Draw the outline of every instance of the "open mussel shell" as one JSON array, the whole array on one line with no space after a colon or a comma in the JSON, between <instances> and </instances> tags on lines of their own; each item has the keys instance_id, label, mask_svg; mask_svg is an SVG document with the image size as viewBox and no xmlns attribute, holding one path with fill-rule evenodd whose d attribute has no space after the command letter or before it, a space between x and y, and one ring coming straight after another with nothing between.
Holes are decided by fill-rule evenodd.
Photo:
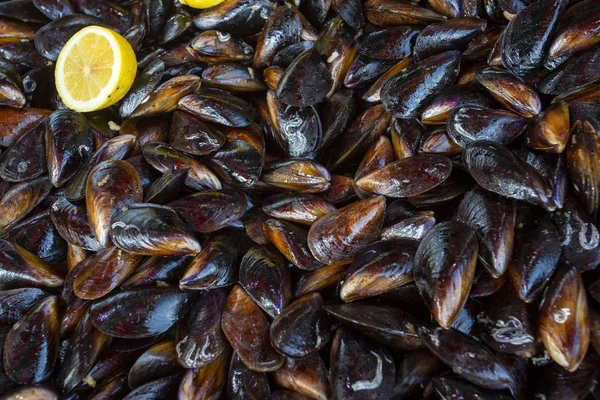
<instances>
[{"instance_id":1,"label":"open mussel shell","mask_svg":"<svg viewBox=\"0 0 600 400\"><path fill-rule=\"evenodd\" d=\"M225 304L221 320L221 324L224 334L236 353L247 367L253 371L262 372L276 371L284 364L284 357L278 354L270 343L269 329L269 323L265 315L240 285L235 285L231 291Z\"/></svg>"},{"instance_id":2,"label":"open mussel shell","mask_svg":"<svg viewBox=\"0 0 600 400\"><path fill-rule=\"evenodd\" d=\"M290 274L290 270L288 264L278 251L266 246L254 246L247 251L240 261L239 274L239 282L254 302L264 310L270 317L276 317L285 308L292 298L292 291Z\"/></svg>"},{"instance_id":3,"label":"open mussel shell","mask_svg":"<svg viewBox=\"0 0 600 400\"><path fill-rule=\"evenodd\" d=\"M470 174L481 187L487 190L513 199L526 201L533 204L538 204L544 207L553 208L550 204L552 192L545 179L532 167L507 148L498 143L490 141L477 141L468 146L463 153L463 163Z\"/></svg>"},{"instance_id":4,"label":"open mussel shell","mask_svg":"<svg viewBox=\"0 0 600 400\"><path fill-rule=\"evenodd\" d=\"M472 143L478 141L489 140L504 144L508 144L517 138L524 132L528 125L527 119L508 111L491 109L477 106L456 107L449 115L447 121L447 131L452 140L461 147L465 148Z\"/></svg>"},{"instance_id":5,"label":"open mussel shell","mask_svg":"<svg viewBox=\"0 0 600 400\"><path fill-rule=\"evenodd\" d=\"M119 160L112 160L102 162L92 169L87 180L86 189L86 204L90 224L100 246L106 246L110 240L111 219L114 213L132 204L141 202L143 192L139 176L134 167L127 162Z\"/></svg>"},{"instance_id":6,"label":"open mussel shell","mask_svg":"<svg viewBox=\"0 0 600 400\"><path fill-rule=\"evenodd\" d=\"M465 18L457 18L448 20L448 21L430 25L422 29L416 38L414 49L414 55L417 60L422 60L433 55L452 50L464 50L470 42L484 31L487 25L486 21L478 18L467 17Z\"/></svg>"},{"instance_id":7,"label":"open mussel shell","mask_svg":"<svg viewBox=\"0 0 600 400\"><path fill-rule=\"evenodd\" d=\"M377 196L350 204L338 210L330 212L316 221L311 227L308 234L308 247L315 258L325 264L330 264L350 261L368 245L379 237L385 209L385 197Z\"/></svg>"},{"instance_id":8,"label":"open mussel shell","mask_svg":"<svg viewBox=\"0 0 600 400\"><path fill-rule=\"evenodd\" d=\"M371 398L376 399L390 398L394 384L395 374L395 365L390 353L386 348L371 342L341 326L336 332L333 338L330 353L330 382L334 398L357 399ZM372 385L372 379L376 379L378 385Z\"/></svg>"},{"instance_id":9,"label":"open mussel shell","mask_svg":"<svg viewBox=\"0 0 600 400\"><path fill-rule=\"evenodd\" d=\"M339 285L340 298L346 302L354 301L378 295L387 292L413 281L412 273L414 265L414 258L417 247L417 243L411 240L386 240L380 242L376 242L366 247L354 260L347 270Z\"/></svg>"},{"instance_id":10,"label":"open mussel shell","mask_svg":"<svg viewBox=\"0 0 600 400\"><path fill-rule=\"evenodd\" d=\"M568 2L564 0L543 0L534 3L516 15L510 22L505 30L501 43L502 62L508 70L522 76L541 66L546 56L546 52L559 25L560 17L564 11Z\"/></svg>"},{"instance_id":11,"label":"open mussel shell","mask_svg":"<svg viewBox=\"0 0 600 400\"><path fill-rule=\"evenodd\" d=\"M150 204L133 204L125 211L116 213L111 220L110 237L117 247L130 253L153 256L173 256L191 254L197 254L200 250L200 244L192 234L186 231L184 224L173 209L165 206Z\"/></svg>"},{"instance_id":12,"label":"open mussel shell","mask_svg":"<svg viewBox=\"0 0 600 400\"><path fill-rule=\"evenodd\" d=\"M166 331L185 314L194 296L193 294L173 288L142 288L123 291L112 294L93 304L89 310L91 320L95 327L106 334L114 337L127 338L144 338L158 335Z\"/></svg>"},{"instance_id":13,"label":"open mussel shell","mask_svg":"<svg viewBox=\"0 0 600 400\"><path fill-rule=\"evenodd\" d=\"M219 190L199 192L176 200L167 205L176 211L195 231L204 233L216 231L225 227L239 220L249 208L249 204L244 194L234 189L224 189Z\"/></svg>"},{"instance_id":14,"label":"open mussel shell","mask_svg":"<svg viewBox=\"0 0 600 400\"><path fill-rule=\"evenodd\" d=\"M452 169L451 161L447 157L439 155L419 155L402 159L388 164L365 175L356 181L357 187L365 191L396 198L401 197L409 197L417 195L427 191L435 187L448 178Z\"/></svg>"},{"instance_id":15,"label":"open mussel shell","mask_svg":"<svg viewBox=\"0 0 600 400\"><path fill-rule=\"evenodd\" d=\"M475 231L478 238L479 246L478 257L494 278L498 278L506 272L512 253L514 241L514 233L516 213L516 207L513 201L477 188L466 193L459 206L456 219L468 225Z\"/></svg>"},{"instance_id":16,"label":"open mussel shell","mask_svg":"<svg viewBox=\"0 0 600 400\"><path fill-rule=\"evenodd\" d=\"M323 300L320 294L316 293L310 293L296 300L284 308L281 313L274 318L270 328L270 332L271 342L277 351L287 356L294 358L302 358L316 352L326 345L329 341L331 330L331 325L328 316L323 309Z\"/></svg>"},{"instance_id":17,"label":"open mussel shell","mask_svg":"<svg viewBox=\"0 0 600 400\"><path fill-rule=\"evenodd\" d=\"M205 366L218 358L229 346L221 328L221 317L227 296L225 289L215 289L206 292L197 298L190 308L190 310L183 323L180 324L177 332L175 349L176 357L180 364L186 368L197 368Z\"/></svg>"},{"instance_id":18,"label":"open mussel shell","mask_svg":"<svg viewBox=\"0 0 600 400\"><path fill-rule=\"evenodd\" d=\"M42 382L48 379L52 373L57 356L59 337L58 301L56 296L50 296L26 312L23 316L13 327L6 337L3 349L3 367L9 377L14 381L20 384L29 384Z\"/></svg>"},{"instance_id":19,"label":"open mussel shell","mask_svg":"<svg viewBox=\"0 0 600 400\"><path fill-rule=\"evenodd\" d=\"M386 110L396 118L407 118L417 116L424 106L428 105L435 97L440 92L455 81L457 77L460 63L460 53L456 51L449 51L428 58L419 63L411 65L403 71L392 77L385 83L381 90L381 100Z\"/></svg>"},{"instance_id":20,"label":"open mussel shell","mask_svg":"<svg viewBox=\"0 0 600 400\"><path fill-rule=\"evenodd\" d=\"M432 329L422 326L417 329L418 334L428 349L456 372L460 371L461 377L481 387L492 389L507 389L512 390L515 386L515 378L512 373L492 351L472 337L453 329L436 328Z\"/></svg>"},{"instance_id":21,"label":"open mussel shell","mask_svg":"<svg viewBox=\"0 0 600 400\"><path fill-rule=\"evenodd\" d=\"M438 224L428 232L420 243L415 256L413 276L421 294L438 324L445 328L449 328L458 316L466 301L474 278L478 251L478 244L475 232L466 224L452 221Z\"/></svg>"}]
</instances>

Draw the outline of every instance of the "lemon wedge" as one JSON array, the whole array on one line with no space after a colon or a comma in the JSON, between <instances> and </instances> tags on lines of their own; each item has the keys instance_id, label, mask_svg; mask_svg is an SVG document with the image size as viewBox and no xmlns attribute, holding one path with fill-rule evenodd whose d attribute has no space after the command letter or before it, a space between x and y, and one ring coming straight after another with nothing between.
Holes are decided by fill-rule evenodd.
<instances>
[{"instance_id":1,"label":"lemon wedge","mask_svg":"<svg viewBox=\"0 0 600 400\"><path fill-rule=\"evenodd\" d=\"M110 29L98 26L89 26L76 33L65 45L61 51L57 60L55 71L56 88L64 104L70 109L81 112L88 112L102 109L111 106L123 98L132 86L137 72L137 62L134 50L124 37Z\"/></svg>"},{"instance_id":2,"label":"lemon wedge","mask_svg":"<svg viewBox=\"0 0 600 400\"><path fill-rule=\"evenodd\" d=\"M212 7L223 2L225 0L178 0L183 4L193 8L202 9Z\"/></svg>"}]
</instances>

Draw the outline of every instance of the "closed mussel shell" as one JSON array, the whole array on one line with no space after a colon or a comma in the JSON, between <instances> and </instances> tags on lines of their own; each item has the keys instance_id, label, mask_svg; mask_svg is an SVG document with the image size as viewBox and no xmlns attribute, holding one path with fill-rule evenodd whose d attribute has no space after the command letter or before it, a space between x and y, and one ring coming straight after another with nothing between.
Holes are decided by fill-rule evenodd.
<instances>
[{"instance_id":1,"label":"closed mussel shell","mask_svg":"<svg viewBox=\"0 0 600 400\"><path fill-rule=\"evenodd\" d=\"M394 349L401 351L411 351L424 347L416 331L417 327L420 325L414 317L400 309L388 306L376 305L362 303L354 303L352 304L333 304L325 305L324 308L329 314L337 319L345 326L366 336Z\"/></svg>"},{"instance_id":2,"label":"closed mussel shell","mask_svg":"<svg viewBox=\"0 0 600 400\"><path fill-rule=\"evenodd\" d=\"M482 19L468 17L466 18L457 18L436 24L432 24L424 28L417 36L414 49L414 54L417 60L422 60L430 56L451 50L464 50L472 40L484 31L487 25L486 21Z\"/></svg>"},{"instance_id":3,"label":"closed mussel shell","mask_svg":"<svg viewBox=\"0 0 600 400\"><path fill-rule=\"evenodd\" d=\"M560 209L563 205L567 190L568 174L565 158L559 154L555 154L529 150L525 148L516 150L516 154L530 165L535 168L538 173L546 180L550 187L552 192L548 208L549 210Z\"/></svg>"},{"instance_id":4,"label":"closed mussel shell","mask_svg":"<svg viewBox=\"0 0 600 400\"><path fill-rule=\"evenodd\" d=\"M253 63L253 68L260 69L269 66L274 57L278 51L288 46L300 41L301 22L299 16L290 7L284 6L279 6L274 10L272 15L267 19L257 43Z\"/></svg>"},{"instance_id":5,"label":"closed mussel shell","mask_svg":"<svg viewBox=\"0 0 600 400\"><path fill-rule=\"evenodd\" d=\"M164 398L175 398L177 395L179 386L182 379L180 376L170 376L172 377L161 378L144 384L135 389L125 396L122 400L147 400L149 399L156 400Z\"/></svg>"},{"instance_id":6,"label":"closed mussel shell","mask_svg":"<svg viewBox=\"0 0 600 400\"><path fill-rule=\"evenodd\" d=\"M435 224L436 220L433 212L427 211L423 211L414 216L403 219L391 225L386 226L382 229L381 238L382 240L403 239L421 240L424 236Z\"/></svg>"},{"instance_id":7,"label":"closed mussel shell","mask_svg":"<svg viewBox=\"0 0 600 400\"><path fill-rule=\"evenodd\" d=\"M11 379L20 384L27 384L43 382L52 374L58 351L59 334L58 303L56 296L49 296L43 301L25 313L8 334L4 342L3 361L4 370Z\"/></svg>"},{"instance_id":8,"label":"closed mussel shell","mask_svg":"<svg viewBox=\"0 0 600 400\"><path fill-rule=\"evenodd\" d=\"M421 115L421 122L427 125L441 125L445 124L452 110L460 106L466 106L487 107L489 103L489 97L475 84L464 84L449 87L438 94L432 101L423 111Z\"/></svg>"},{"instance_id":9,"label":"closed mussel shell","mask_svg":"<svg viewBox=\"0 0 600 400\"><path fill-rule=\"evenodd\" d=\"M232 37L231 34L214 30L209 30L201 33L192 40L189 46L189 50L198 60L209 63L213 63L243 61L247 61L253 58L253 51L251 46L239 39Z\"/></svg>"},{"instance_id":10,"label":"closed mussel shell","mask_svg":"<svg viewBox=\"0 0 600 400\"><path fill-rule=\"evenodd\" d=\"M67 254L68 243L63 240L50 217L49 211L43 211L24 220L12 228L7 234L6 238L28 250L47 263L52 263L63 260Z\"/></svg>"},{"instance_id":11,"label":"closed mussel shell","mask_svg":"<svg viewBox=\"0 0 600 400\"><path fill-rule=\"evenodd\" d=\"M33 254L16 244L0 238L0 289L4 290L22 287L35 287L43 289L52 289L59 288L63 283L63 279L59 272Z\"/></svg>"},{"instance_id":12,"label":"closed mussel shell","mask_svg":"<svg viewBox=\"0 0 600 400\"><path fill-rule=\"evenodd\" d=\"M563 63L549 73L537 86L540 92L545 94L556 95L567 93L582 88L590 82L598 80L600 77L599 59L600 55L600 45L596 45L569 58Z\"/></svg>"},{"instance_id":13,"label":"closed mussel shell","mask_svg":"<svg viewBox=\"0 0 600 400\"><path fill-rule=\"evenodd\" d=\"M299 56L288 66L280 80L277 90L277 97L285 104L297 107L305 107L313 105L322 101L332 87L332 83L331 76L326 66L319 53L315 50L309 50Z\"/></svg>"},{"instance_id":14,"label":"closed mussel shell","mask_svg":"<svg viewBox=\"0 0 600 400\"><path fill-rule=\"evenodd\" d=\"M395 159L399 160L417 155L421 143L425 132L425 126L416 119L399 119L393 118L390 128L390 133Z\"/></svg>"},{"instance_id":15,"label":"closed mussel shell","mask_svg":"<svg viewBox=\"0 0 600 400\"><path fill-rule=\"evenodd\" d=\"M303 158L288 158L265 165L260 181L277 188L284 189L299 193L316 193L324 191L329 188L331 176L328 170L320 164L312 160Z\"/></svg>"},{"instance_id":16,"label":"closed mussel shell","mask_svg":"<svg viewBox=\"0 0 600 400\"><path fill-rule=\"evenodd\" d=\"M200 85L200 77L193 75L188 74L177 76L166 81L159 86L149 95L148 100L138 105L129 117L133 118L145 117L162 114L176 110L180 99L197 91Z\"/></svg>"},{"instance_id":17,"label":"closed mussel shell","mask_svg":"<svg viewBox=\"0 0 600 400\"><path fill-rule=\"evenodd\" d=\"M272 317L278 316L290 301L292 296L291 287L290 269L285 259L275 250L265 246L254 246L248 250L241 260L239 272L239 282L248 294L266 313Z\"/></svg>"},{"instance_id":18,"label":"closed mussel shell","mask_svg":"<svg viewBox=\"0 0 600 400\"><path fill-rule=\"evenodd\" d=\"M48 195L52 187L52 185L47 176L43 175L34 179L16 184L10 187L0 200L0 209L4 211L0 216L0 230L5 230L15 225L44 200Z\"/></svg>"},{"instance_id":19,"label":"closed mussel shell","mask_svg":"<svg viewBox=\"0 0 600 400\"><path fill-rule=\"evenodd\" d=\"M274 379L277 385L303 395L311 399L324 400L330 398L330 390L327 369L324 362L318 354L312 354L301 359L286 358L284 365L274 373Z\"/></svg>"},{"instance_id":20,"label":"closed mussel shell","mask_svg":"<svg viewBox=\"0 0 600 400\"><path fill-rule=\"evenodd\" d=\"M234 189L225 189L200 192L175 200L167 205L176 211L195 231L204 233L216 231L225 227L239 220L247 211L249 206L246 197L240 192Z\"/></svg>"},{"instance_id":21,"label":"closed mussel shell","mask_svg":"<svg viewBox=\"0 0 600 400\"><path fill-rule=\"evenodd\" d=\"M415 40L420 30L411 26L400 26L398 27L390 28L371 32L361 36L357 40L357 47L359 52L363 55L371 58L390 59L395 60L405 58L411 55Z\"/></svg>"},{"instance_id":22,"label":"closed mussel shell","mask_svg":"<svg viewBox=\"0 0 600 400\"><path fill-rule=\"evenodd\" d=\"M69 243L80 247L87 250L96 251L102 249L92 230L91 226L88 220L86 209L69 202L65 197L60 197L52 203L50 210L50 216L59 234Z\"/></svg>"},{"instance_id":23,"label":"closed mussel shell","mask_svg":"<svg viewBox=\"0 0 600 400\"><path fill-rule=\"evenodd\" d=\"M314 258L309 249L307 243L307 231L290 223L273 219L269 219L264 222L264 229L271 242L289 261L301 269L309 271L317 269L324 266Z\"/></svg>"},{"instance_id":24,"label":"closed mussel shell","mask_svg":"<svg viewBox=\"0 0 600 400\"><path fill-rule=\"evenodd\" d=\"M477 340L470 336L453 329L436 328L432 329L422 326L417 329L419 335L426 346L431 351L455 372L460 372L461 377L481 387L492 389L514 389L515 379L513 375L495 354Z\"/></svg>"},{"instance_id":25,"label":"closed mussel shell","mask_svg":"<svg viewBox=\"0 0 600 400\"><path fill-rule=\"evenodd\" d=\"M385 198L381 195L356 202L325 215L319 219L312 225L308 235L308 245L314 257L319 261L325 264L330 264L349 261L362 251L365 247L379 237L385 209Z\"/></svg>"},{"instance_id":26,"label":"closed mussel shell","mask_svg":"<svg viewBox=\"0 0 600 400\"><path fill-rule=\"evenodd\" d=\"M110 233L112 241L121 249L134 254L154 256L173 256L191 254L197 254L200 250L200 244L192 234L186 231L184 224L173 209L165 206L150 204L133 204L125 211L116 213L111 220L111 229Z\"/></svg>"},{"instance_id":27,"label":"closed mussel shell","mask_svg":"<svg viewBox=\"0 0 600 400\"><path fill-rule=\"evenodd\" d=\"M190 311L183 322L179 326L176 337L176 357L180 364L186 368L197 368L202 367L216 360L228 347L227 341L221 329L221 317L226 299L226 289L212 289L200 295L190 307Z\"/></svg>"},{"instance_id":28,"label":"closed mussel shell","mask_svg":"<svg viewBox=\"0 0 600 400\"><path fill-rule=\"evenodd\" d=\"M479 243L478 257L493 277L497 278L505 273L511 258L513 248L516 211L516 207L513 201L476 188L468 192L462 199L457 212L457 220L467 224L474 230L477 235Z\"/></svg>"},{"instance_id":29,"label":"closed mussel shell","mask_svg":"<svg viewBox=\"0 0 600 400\"><path fill-rule=\"evenodd\" d=\"M145 192L144 197L144 201L147 203L164 204L173 201L180 197L180 193L184 187L189 170L185 169L181 169L163 175L152 183Z\"/></svg>"},{"instance_id":30,"label":"closed mussel shell","mask_svg":"<svg viewBox=\"0 0 600 400\"><path fill-rule=\"evenodd\" d=\"M180 382L178 394L178 399L182 400L205 399L219 399L225 390L228 368L228 362L230 358L231 351L230 347L226 347L226 349L213 361L197 369L189 369ZM160 398L171 398L167 396Z\"/></svg>"},{"instance_id":31,"label":"closed mussel shell","mask_svg":"<svg viewBox=\"0 0 600 400\"><path fill-rule=\"evenodd\" d=\"M572 183L576 194L588 213L592 214L597 210L600 204L600 138L595 130L589 122L585 122L578 121L572 126L571 138L567 147L567 164Z\"/></svg>"},{"instance_id":32,"label":"closed mussel shell","mask_svg":"<svg viewBox=\"0 0 600 400\"><path fill-rule=\"evenodd\" d=\"M265 213L272 217L289 221L304 225L311 225L319 218L330 212L334 211L336 207L317 196L309 194L281 194L268 197L263 202L262 208Z\"/></svg>"},{"instance_id":33,"label":"closed mussel shell","mask_svg":"<svg viewBox=\"0 0 600 400\"><path fill-rule=\"evenodd\" d=\"M409 197L417 195L427 191L435 187L448 178L452 169L451 161L447 157L439 155L419 155L402 159L388 164L381 168L367 174L356 181L356 185L363 190L390 197Z\"/></svg>"},{"instance_id":34,"label":"closed mussel shell","mask_svg":"<svg viewBox=\"0 0 600 400\"><path fill-rule=\"evenodd\" d=\"M570 126L569 109L567 103L556 103L549 106L540 114L536 118L533 124L527 132L525 143L530 147L536 150L540 150L553 153L561 153L565 150L570 134Z\"/></svg>"},{"instance_id":35,"label":"closed mussel shell","mask_svg":"<svg viewBox=\"0 0 600 400\"><path fill-rule=\"evenodd\" d=\"M91 16L80 14L65 15L45 25L36 32L34 41L37 51L45 58L52 61L56 61L62 48L66 43L75 33L84 28L91 25L97 25L104 26L103 22L97 18Z\"/></svg>"},{"instance_id":36,"label":"closed mussel shell","mask_svg":"<svg viewBox=\"0 0 600 400\"><path fill-rule=\"evenodd\" d=\"M419 148L421 153L432 154L436 154L448 156L458 155L458 154L462 153L462 147L457 144L450 136L445 128L439 127L440 128L435 128L426 133L422 138Z\"/></svg>"},{"instance_id":37,"label":"closed mussel shell","mask_svg":"<svg viewBox=\"0 0 600 400\"><path fill-rule=\"evenodd\" d=\"M410 240L386 240L379 242L375 242L363 249L347 270L339 285L340 298L346 302L354 301L378 295L394 289L412 281L412 272L414 265L414 257L418 243Z\"/></svg>"},{"instance_id":38,"label":"closed mussel shell","mask_svg":"<svg viewBox=\"0 0 600 400\"><path fill-rule=\"evenodd\" d=\"M582 362L588 348L590 340L590 330L587 299L582 279L579 272L573 267L562 265L552 279L545 297L541 305L539 317L539 325L540 335L546 349L555 362L570 372L574 372Z\"/></svg>"},{"instance_id":39,"label":"closed mussel shell","mask_svg":"<svg viewBox=\"0 0 600 400\"><path fill-rule=\"evenodd\" d=\"M253 122L254 116L254 109L245 101L225 91L211 88L207 89L197 90L195 94L191 94L180 99L178 103L179 109L187 112L205 121L233 127L244 127L249 125Z\"/></svg>"},{"instance_id":40,"label":"closed mussel shell","mask_svg":"<svg viewBox=\"0 0 600 400\"><path fill-rule=\"evenodd\" d=\"M105 246L109 243L110 239L111 218L116 211L121 211L123 207L127 207L132 204L141 202L143 193L139 175L133 166L127 162L119 160L103 161L92 169L87 180L86 189L86 204L90 225L100 245Z\"/></svg>"},{"instance_id":41,"label":"closed mussel shell","mask_svg":"<svg viewBox=\"0 0 600 400\"><path fill-rule=\"evenodd\" d=\"M230 293L225 304L221 324L223 331L229 342L244 364L253 371L262 372L274 371L283 366L284 358L275 351L270 342L269 331L269 323L265 315L244 290L241 286L235 285Z\"/></svg>"},{"instance_id":42,"label":"closed mussel shell","mask_svg":"<svg viewBox=\"0 0 600 400\"><path fill-rule=\"evenodd\" d=\"M455 107L449 115L447 121L447 130L449 135L455 143L464 148L470 144L477 141L489 140L504 144L508 144L517 138L524 132L528 125L528 120L508 111L492 109L476 106Z\"/></svg>"},{"instance_id":43,"label":"closed mussel shell","mask_svg":"<svg viewBox=\"0 0 600 400\"><path fill-rule=\"evenodd\" d=\"M334 398L355 399L362 399L366 398L383 400L389 398L394 385L395 373L395 367L394 362L388 350L384 347L369 342L362 337L344 328L338 328L333 339L330 354L330 382ZM374 378L379 385L371 384Z\"/></svg>"},{"instance_id":44,"label":"closed mussel shell","mask_svg":"<svg viewBox=\"0 0 600 400\"><path fill-rule=\"evenodd\" d=\"M0 292L0 322L4 324L13 324L19 321L27 311L47 297L49 295L44 290L36 288L17 288L19 289L4 290Z\"/></svg>"},{"instance_id":45,"label":"closed mussel shell","mask_svg":"<svg viewBox=\"0 0 600 400\"><path fill-rule=\"evenodd\" d=\"M542 108L541 100L537 92L517 76L509 72L488 68L476 72L476 80L485 87L493 97L509 109L525 117L530 117L539 114Z\"/></svg>"},{"instance_id":46,"label":"closed mussel shell","mask_svg":"<svg viewBox=\"0 0 600 400\"><path fill-rule=\"evenodd\" d=\"M413 3L407 2L399 2L391 0L369 0L364 4L364 8L368 21L377 26L384 27L402 25L427 25L431 23L440 22L444 20L444 16L434 11Z\"/></svg>"},{"instance_id":47,"label":"closed mussel shell","mask_svg":"<svg viewBox=\"0 0 600 400\"><path fill-rule=\"evenodd\" d=\"M443 368L442 364L437 357L426 349L422 349L405 353L396 369L396 383L393 392L395 396L408 396L420 392L423 386L427 384L433 377L439 374Z\"/></svg>"},{"instance_id":48,"label":"closed mussel shell","mask_svg":"<svg viewBox=\"0 0 600 400\"><path fill-rule=\"evenodd\" d=\"M15 143L0 155L0 177L10 182L20 182L35 178L43 174L47 171L45 145L44 141L45 123L41 122L34 126L17 139Z\"/></svg>"},{"instance_id":49,"label":"closed mussel shell","mask_svg":"<svg viewBox=\"0 0 600 400\"><path fill-rule=\"evenodd\" d=\"M209 66L202 73L203 83L220 89L241 92L254 92L267 90L267 88L264 82L258 78L258 74L253 68L244 66L237 64L221 64Z\"/></svg>"},{"instance_id":50,"label":"closed mussel shell","mask_svg":"<svg viewBox=\"0 0 600 400\"><path fill-rule=\"evenodd\" d=\"M97 329L111 336L123 338L144 338L159 335L167 330L184 315L194 295L174 288L145 288L122 291L112 294L93 304L90 308L90 315L92 322Z\"/></svg>"},{"instance_id":51,"label":"closed mussel shell","mask_svg":"<svg viewBox=\"0 0 600 400\"><path fill-rule=\"evenodd\" d=\"M120 287L127 288L147 286L159 286L162 284L176 284L185 271L192 258L191 256L178 256L174 257L150 257L138 266L128 278Z\"/></svg>"},{"instance_id":52,"label":"closed mussel shell","mask_svg":"<svg viewBox=\"0 0 600 400\"><path fill-rule=\"evenodd\" d=\"M165 377L176 375L181 373L184 369L178 362L176 350L176 343L172 341L164 341L156 344L151 347L142 354L129 369L128 376L128 384L129 388L134 389L141 386L146 383Z\"/></svg>"},{"instance_id":53,"label":"closed mussel shell","mask_svg":"<svg viewBox=\"0 0 600 400\"><path fill-rule=\"evenodd\" d=\"M420 243L415 256L415 264L413 274L419 290L438 325L448 329L456 319L466 301L473 281L478 252L478 246L476 234L468 225L453 221L438 224L428 232Z\"/></svg>"},{"instance_id":54,"label":"closed mussel shell","mask_svg":"<svg viewBox=\"0 0 600 400\"><path fill-rule=\"evenodd\" d=\"M271 342L275 349L289 357L300 358L305 357L319 350L329 342L331 327L328 316L322 308L323 304L323 300L320 294L316 293L310 293L296 300L283 309L281 313L275 317L270 328L270 332Z\"/></svg>"},{"instance_id":55,"label":"closed mussel shell","mask_svg":"<svg viewBox=\"0 0 600 400\"><path fill-rule=\"evenodd\" d=\"M241 360L239 356L234 351L229 368L229 376L227 388L227 394L229 398L236 399L267 398L271 396L268 379L265 373L250 370Z\"/></svg>"},{"instance_id":56,"label":"closed mussel shell","mask_svg":"<svg viewBox=\"0 0 600 400\"><path fill-rule=\"evenodd\" d=\"M142 70L140 74L136 78L129 92L123 99L119 109L119 115L123 118L129 117L136 109L152 92L159 84L163 76L165 68L164 62L158 59L152 62Z\"/></svg>"},{"instance_id":57,"label":"closed mussel shell","mask_svg":"<svg viewBox=\"0 0 600 400\"><path fill-rule=\"evenodd\" d=\"M407 118L417 116L420 111L434 99L437 94L455 81L458 75L461 54L457 51L449 51L428 58L419 63L411 65L403 71L390 78L381 90L381 100L387 112L398 118Z\"/></svg>"}]
</instances>

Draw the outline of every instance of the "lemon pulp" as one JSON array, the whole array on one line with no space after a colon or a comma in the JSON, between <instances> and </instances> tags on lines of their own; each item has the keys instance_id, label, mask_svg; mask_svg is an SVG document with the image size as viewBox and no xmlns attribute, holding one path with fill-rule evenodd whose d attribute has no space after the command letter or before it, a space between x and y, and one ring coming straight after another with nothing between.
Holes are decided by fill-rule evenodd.
<instances>
[{"instance_id":1,"label":"lemon pulp","mask_svg":"<svg viewBox=\"0 0 600 400\"><path fill-rule=\"evenodd\" d=\"M137 64L135 53L130 45L121 35L110 29L97 26L91 26L83 29L77 33L66 43L58 57L55 73L56 84L59 95L66 106L74 110L84 112L102 109L114 104L124 97L133 84L137 70Z\"/></svg>"},{"instance_id":2,"label":"lemon pulp","mask_svg":"<svg viewBox=\"0 0 600 400\"><path fill-rule=\"evenodd\" d=\"M195 8L202 9L212 7L223 2L225 0L179 0L180 2L181 3L190 7Z\"/></svg>"}]
</instances>

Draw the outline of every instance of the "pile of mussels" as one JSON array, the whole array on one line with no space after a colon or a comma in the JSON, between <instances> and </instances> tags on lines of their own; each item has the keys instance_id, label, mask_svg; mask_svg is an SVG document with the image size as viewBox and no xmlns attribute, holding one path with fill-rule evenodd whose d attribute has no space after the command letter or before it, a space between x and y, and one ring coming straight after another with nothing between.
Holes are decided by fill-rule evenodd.
<instances>
[{"instance_id":1,"label":"pile of mussels","mask_svg":"<svg viewBox=\"0 0 600 400\"><path fill-rule=\"evenodd\" d=\"M15 0L0 2L0 326L2 357L0 392L4 399L512 399L600 399L600 135L600 1L592 0L227 0L207 10L193 10L173 0ZM85 115L66 109L54 90L53 65L63 45L74 33L88 25L105 25L123 34L136 50L140 71L132 89L118 106Z\"/></svg>"}]
</instances>

